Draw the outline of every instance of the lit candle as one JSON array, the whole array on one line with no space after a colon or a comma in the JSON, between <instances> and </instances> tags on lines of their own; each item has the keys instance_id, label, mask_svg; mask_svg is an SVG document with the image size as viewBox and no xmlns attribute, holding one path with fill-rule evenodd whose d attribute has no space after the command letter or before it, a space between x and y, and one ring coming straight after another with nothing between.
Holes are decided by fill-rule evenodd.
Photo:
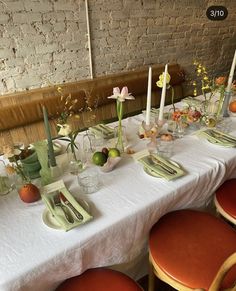
<instances>
[{"instance_id":1,"label":"lit candle","mask_svg":"<svg viewBox=\"0 0 236 291\"><path fill-rule=\"evenodd\" d=\"M230 92L232 84L234 73L235 68L236 64L236 49L235 51L233 61L232 63L230 72L228 80L227 89L226 87L226 92Z\"/></svg>"},{"instance_id":2,"label":"lit candle","mask_svg":"<svg viewBox=\"0 0 236 291\"><path fill-rule=\"evenodd\" d=\"M151 103L151 95L152 79L152 69L150 65L149 69L148 78L148 83L147 96L146 113L146 125L150 125L150 119Z\"/></svg>"},{"instance_id":3,"label":"lit candle","mask_svg":"<svg viewBox=\"0 0 236 291\"><path fill-rule=\"evenodd\" d=\"M49 124L47 111L44 105L43 107L43 113L45 129L47 138L48 145L48 149L49 161L51 167L55 167L56 165L56 161L54 152L53 147L52 139L51 135L50 126Z\"/></svg>"},{"instance_id":4,"label":"lit candle","mask_svg":"<svg viewBox=\"0 0 236 291\"><path fill-rule=\"evenodd\" d=\"M167 76L168 64L166 64L165 67L163 82L162 92L161 95L161 99L159 112L159 116L158 120L161 121L163 120L163 115L165 102L166 90L166 82Z\"/></svg>"}]
</instances>

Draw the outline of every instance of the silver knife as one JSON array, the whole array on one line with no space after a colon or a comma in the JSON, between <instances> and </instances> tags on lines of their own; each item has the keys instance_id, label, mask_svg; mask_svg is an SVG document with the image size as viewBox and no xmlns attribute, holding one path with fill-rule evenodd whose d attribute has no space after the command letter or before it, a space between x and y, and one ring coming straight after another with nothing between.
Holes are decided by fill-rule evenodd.
<instances>
[{"instance_id":1,"label":"silver knife","mask_svg":"<svg viewBox=\"0 0 236 291\"><path fill-rule=\"evenodd\" d=\"M70 208L70 209L79 220L83 220L83 217L81 213L76 209L75 208L67 199L60 191L60 197L61 199L68 208Z\"/></svg>"}]
</instances>

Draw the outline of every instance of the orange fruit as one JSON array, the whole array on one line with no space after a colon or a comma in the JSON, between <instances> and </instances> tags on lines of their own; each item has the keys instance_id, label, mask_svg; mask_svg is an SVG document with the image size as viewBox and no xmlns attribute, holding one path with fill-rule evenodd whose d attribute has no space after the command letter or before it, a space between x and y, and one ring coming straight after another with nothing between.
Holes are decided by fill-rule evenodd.
<instances>
[{"instance_id":1,"label":"orange fruit","mask_svg":"<svg viewBox=\"0 0 236 291\"><path fill-rule=\"evenodd\" d=\"M236 112L236 100L232 101L231 101L229 105L229 110L234 113Z\"/></svg>"},{"instance_id":2,"label":"orange fruit","mask_svg":"<svg viewBox=\"0 0 236 291\"><path fill-rule=\"evenodd\" d=\"M20 195L21 200L27 203L35 202L41 198L39 189L34 184L28 183L26 184L25 184L20 188L18 192L19 192L19 197Z\"/></svg>"}]
</instances>

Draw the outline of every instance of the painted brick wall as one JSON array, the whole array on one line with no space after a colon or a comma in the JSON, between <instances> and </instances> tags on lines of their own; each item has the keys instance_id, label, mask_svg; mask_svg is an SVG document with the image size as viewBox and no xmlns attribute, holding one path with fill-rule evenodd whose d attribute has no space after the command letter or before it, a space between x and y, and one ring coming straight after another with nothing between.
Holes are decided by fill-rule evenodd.
<instances>
[{"instance_id":1,"label":"painted brick wall","mask_svg":"<svg viewBox=\"0 0 236 291\"><path fill-rule=\"evenodd\" d=\"M134 69L142 65L171 62L179 62L191 77L192 68L192 62L195 58L206 65L210 72L215 74L228 73L230 68L236 44L236 0L215 1L207 0L88 0L89 6L93 60L95 76ZM89 61L84 0L0 0L0 94L46 86L51 83L71 82L89 77ZM229 15L225 21L209 21L206 16L206 9L211 5L223 5L228 8Z\"/></svg>"}]
</instances>

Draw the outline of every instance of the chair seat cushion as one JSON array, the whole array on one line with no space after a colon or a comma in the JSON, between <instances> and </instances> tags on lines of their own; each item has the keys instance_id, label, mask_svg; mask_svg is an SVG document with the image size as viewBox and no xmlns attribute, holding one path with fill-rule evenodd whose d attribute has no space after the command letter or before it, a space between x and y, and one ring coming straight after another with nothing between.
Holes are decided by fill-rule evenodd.
<instances>
[{"instance_id":1,"label":"chair seat cushion","mask_svg":"<svg viewBox=\"0 0 236 291\"><path fill-rule=\"evenodd\" d=\"M191 210L179 210L167 214L160 219L153 227L150 233L149 244L151 256L160 269L170 277L180 283L191 288L203 288L207 290L221 265L225 260L229 256L236 251L236 233L231 227L221 220L208 213ZM232 285L236 278L236 268L233 268L225 278L223 287L228 287Z\"/></svg>"},{"instance_id":2,"label":"chair seat cushion","mask_svg":"<svg viewBox=\"0 0 236 291\"><path fill-rule=\"evenodd\" d=\"M217 202L224 211L231 216L236 219L236 179L232 179L227 181L220 186L216 192L215 197L215 198L217 201Z\"/></svg>"},{"instance_id":3,"label":"chair seat cushion","mask_svg":"<svg viewBox=\"0 0 236 291\"><path fill-rule=\"evenodd\" d=\"M59 286L56 290L59 291L142 291L142 288L133 280L129 277L122 273L109 269L97 268L95 269L91 269L78 276L68 279Z\"/></svg>"}]
</instances>

